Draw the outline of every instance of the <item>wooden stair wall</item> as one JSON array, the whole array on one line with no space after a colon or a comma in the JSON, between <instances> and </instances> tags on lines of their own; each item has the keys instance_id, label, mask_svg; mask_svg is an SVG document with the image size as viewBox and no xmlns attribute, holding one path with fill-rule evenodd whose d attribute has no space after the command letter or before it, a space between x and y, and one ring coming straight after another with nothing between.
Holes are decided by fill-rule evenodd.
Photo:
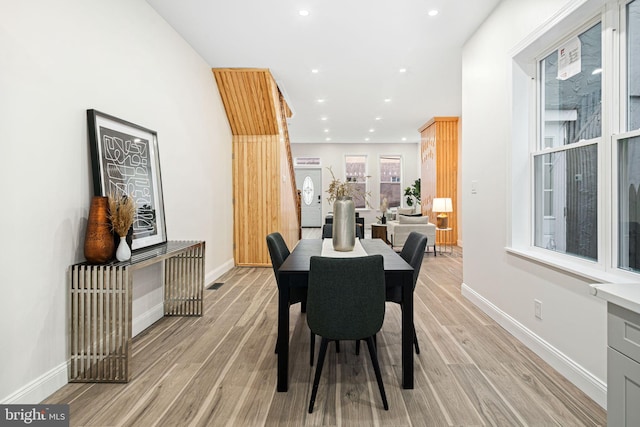
<instances>
[{"instance_id":1,"label":"wooden stair wall","mask_svg":"<svg viewBox=\"0 0 640 427\"><path fill-rule=\"evenodd\" d=\"M459 117L433 117L419 129L421 136L421 204L422 214L430 216L430 222L436 223L436 214L432 211L433 199L446 197L452 199L453 212L448 214L448 224L452 230L448 235L453 245L457 245L458 237L458 217L459 213L458 198L458 139ZM437 232L437 245L444 243L441 239L446 235Z\"/></svg>"},{"instance_id":2,"label":"wooden stair wall","mask_svg":"<svg viewBox=\"0 0 640 427\"><path fill-rule=\"evenodd\" d=\"M299 204L287 127L286 118L291 116L291 112L268 69L226 68L214 68L213 71L232 131L233 158L234 242L234 255L236 266L271 266L265 238L270 232L279 231L291 249L298 242L300 234Z\"/></svg>"}]
</instances>

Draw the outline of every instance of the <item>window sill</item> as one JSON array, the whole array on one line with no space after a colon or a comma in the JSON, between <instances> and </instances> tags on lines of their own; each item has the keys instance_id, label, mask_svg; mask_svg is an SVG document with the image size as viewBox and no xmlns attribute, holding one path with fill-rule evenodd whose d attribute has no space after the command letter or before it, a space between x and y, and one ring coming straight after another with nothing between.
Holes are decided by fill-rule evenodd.
<instances>
[{"instance_id":1,"label":"window sill","mask_svg":"<svg viewBox=\"0 0 640 427\"><path fill-rule=\"evenodd\" d=\"M616 272L607 272L602 270L597 263L585 260L573 262L569 260L561 259L551 254L547 255L537 251L510 247L504 247L507 253L535 262L541 265L553 268L581 279L595 283L628 283L630 279L635 276L635 280L638 281L638 276L632 273Z\"/></svg>"}]
</instances>

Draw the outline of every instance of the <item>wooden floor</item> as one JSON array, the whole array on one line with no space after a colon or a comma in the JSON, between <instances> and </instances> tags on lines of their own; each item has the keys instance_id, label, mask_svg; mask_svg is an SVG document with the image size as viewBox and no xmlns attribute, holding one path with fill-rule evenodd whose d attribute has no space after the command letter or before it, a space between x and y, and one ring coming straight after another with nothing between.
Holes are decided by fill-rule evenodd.
<instances>
[{"instance_id":1,"label":"wooden floor","mask_svg":"<svg viewBox=\"0 0 640 427\"><path fill-rule=\"evenodd\" d=\"M42 403L69 403L71 426L263 426L441 426L520 425L543 426L589 426L607 424L605 411L460 295L463 255L458 247L451 255L425 256L415 295L415 321L422 354L415 356L415 389L401 389L400 334L400 310L396 304L388 303L384 326L377 340L380 361L390 409L384 411L365 345L359 357L352 342L341 343L341 352L337 354L330 344L313 415L307 413L313 370L309 365L309 333L304 315L296 304L291 310L290 387L287 393L276 393L276 357L274 350L276 336L277 292L273 271L269 268L235 268L220 279L224 284L216 290L205 290L205 315L199 318L164 318L133 339L132 380L127 384L68 384ZM317 233L307 230L306 235Z\"/></svg>"}]
</instances>

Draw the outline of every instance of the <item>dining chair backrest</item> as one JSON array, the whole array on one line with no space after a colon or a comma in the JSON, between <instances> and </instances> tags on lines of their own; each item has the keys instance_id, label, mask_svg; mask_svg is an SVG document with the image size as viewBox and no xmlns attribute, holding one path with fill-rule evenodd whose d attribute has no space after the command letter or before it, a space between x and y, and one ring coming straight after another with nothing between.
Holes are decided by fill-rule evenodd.
<instances>
[{"instance_id":1,"label":"dining chair backrest","mask_svg":"<svg viewBox=\"0 0 640 427\"><path fill-rule=\"evenodd\" d=\"M374 336L383 325L385 310L385 284L383 260L382 254L362 257L348 258L336 258L311 256L310 263L307 303L307 319L311 332L332 340L354 340Z\"/></svg>"},{"instance_id":2,"label":"dining chair backrest","mask_svg":"<svg viewBox=\"0 0 640 427\"><path fill-rule=\"evenodd\" d=\"M322 228L322 237L323 239L328 238L332 238L332 224L324 224Z\"/></svg>"},{"instance_id":3,"label":"dining chair backrest","mask_svg":"<svg viewBox=\"0 0 640 427\"><path fill-rule=\"evenodd\" d=\"M290 254L288 247L282 236L279 232L275 232L267 235L266 240L269 252L276 281L278 281L278 271L280 267L286 259Z\"/></svg>"},{"instance_id":4,"label":"dining chair backrest","mask_svg":"<svg viewBox=\"0 0 640 427\"><path fill-rule=\"evenodd\" d=\"M332 224L324 224L322 230L322 237L323 239L328 238L332 238ZM364 233L362 225L356 224L356 230L355 228L356 233L356 237L362 239L364 238Z\"/></svg>"},{"instance_id":5,"label":"dining chair backrest","mask_svg":"<svg viewBox=\"0 0 640 427\"><path fill-rule=\"evenodd\" d=\"M427 242L427 236L414 231L409 234L400 254L401 257L414 269L413 278L413 285L415 290L415 288L426 248Z\"/></svg>"}]
</instances>

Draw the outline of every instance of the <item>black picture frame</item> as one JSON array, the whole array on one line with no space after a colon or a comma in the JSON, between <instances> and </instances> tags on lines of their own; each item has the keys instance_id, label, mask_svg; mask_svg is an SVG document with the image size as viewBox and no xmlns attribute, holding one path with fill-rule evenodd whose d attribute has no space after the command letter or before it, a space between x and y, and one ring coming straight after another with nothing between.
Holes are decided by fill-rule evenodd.
<instances>
[{"instance_id":1,"label":"black picture frame","mask_svg":"<svg viewBox=\"0 0 640 427\"><path fill-rule=\"evenodd\" d=\"M167 241L157 136L156 132L93 109L87 109L87 117L90 149L91 153L94 193L98 196L107 196L111 194L126 194L132 196L136 203L136 213L133 225L132 249L134 250L165 243Z\"/></svg>"}]
</instances>

